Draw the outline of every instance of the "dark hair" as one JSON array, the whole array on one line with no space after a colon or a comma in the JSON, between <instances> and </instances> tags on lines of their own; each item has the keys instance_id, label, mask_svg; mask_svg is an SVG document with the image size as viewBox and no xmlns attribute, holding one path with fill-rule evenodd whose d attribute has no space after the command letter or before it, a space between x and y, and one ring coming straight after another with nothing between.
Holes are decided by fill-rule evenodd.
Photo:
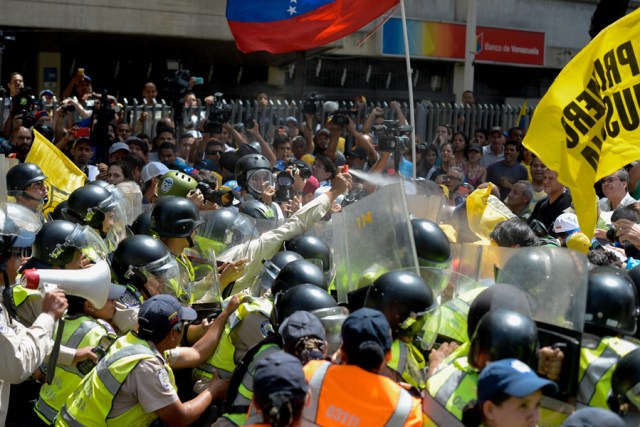
<instances>
[{"instance_id":1,"label":"dark hair","mask_svg":"<svg viewBox=\"0 0 640 427\"><path fill-rule=\"evenodd\" d=\"M634 209L628 206L618 206L613 212L611 216L611 222L614 223L621 219L626 219L636 223L640 222L640 218L638 214L637 210Z\"/></svg>"},{"instance_id":2,"label":"dark hair","mask_svg":"<svg viewBox=\"0 0 640 427\"><path fill-rule=\"evenodd\" d=\"M205 153L209 151L210 148L214 146L218 146L222 148L224 152L224 143L215 139L211 139L206 142Z\"/></svg>"},{"instance_id":3,"label":"dark hair","mask_svg":"<svg viewBox=\"0 0 640 427\"><path fill-rule=\"evenodd\" d=\"M482 406L477 400L473 400L467 404L464 408L462 412L462 424L466 427L478 427L483 424L483 419ZM499 392L488 400L498 406L501 405L512 396L506 394L501 392Z\"/></svg>"},{"instance_id":4,"label":"dark hair","mask_svg":"<svg viewBox=\"0 0 640 427\"><path fill-rule=\"evenodd\" d=\"M460 135L464 138L465 145L463 150L465 159L467 158L469 145L469 139L467 135L463 132L459 131L456 131L452 136L451 140L452 142L456 135ZM454 154L455 152L455 146L454 148Z\"/></svg>"},{"instance_id":5,"label":"dark hair","mask_svg":"<svg viewBox=\"0 0 640 427\"><path fill-rule=\"evenodd\" d=\"M622 261L612 252L600 248L598 249L592 249L587 253L587 257L590 263L595 266L610 266L620 268L622 268Z\"/></svg>"},{"instance_id":6,"label":"dark hair","mask_svg":"<svg viewBox=\"0 0 640 427\"><path fill-rule=\"evenodd\" d=\"M142 140L146 139L150 139L149 135L148 135L144 133L140 133L136 135L136 136Z\"/></svg>"},{"instance_id":7,"label":"dark hair","mask_svg":"<svg viewBox=\"0 0 640 427\"><path fill-rule=\"evenodd\" d=\"M125 181L128 181L133 180L132 169L131 164L121 160L122 161L119 161L114 163L110 163L109 167L114 166L114 165L119 167L122 171Z\"/></svg>"},{"instance_id":8,"label":"dark hair","mask_svg":"<svg viewBox=\"0 0 640 427\"><path fill-rule=\"evenodd\" d=\"M174 128L171 127L166 124L168 123L159 120L156 126L156 139L159 134L166 132L169 132L174 138L175 139L176 134Z\"/></svg>"},{"instance_id":9,"label":"dark hair","mask_svg":"<svg viewBox=\"0 0 640 427\"><path fill-rule=\"evenodd\" d=\"M176 145L169 142L164 142L158 147L158 151L162 150L163 149L169 149L173 151L173 153L177 153L177 149Z\"/></svg>"},{"instance_id":10,"label":"dark hair","mask_svg":"<svg viewBox=\"0 0 640 427\"><path fill-rule=\"evenodd\" d=\"M83 314L84 310L84 304L86 299L80 297L67 294L66 297L68 304L67 313L70 315L76 315Z\"/></svg>"},{"instance_id":11,"label":"dark hair","mask_svg":"<svg viewBox=\"0 0 640 427\"><path fill-rule=\"evenodd\" d=\"M347 354L348 360L348 364L355 365L365 370L372 372L378 372L378 369L385 359L385 350L378 344L371 341L360 343L357 354Z\"/></svg>"},{"instance_id":12,"label":"dark hair","mask_svg":"<svg viewBox=\"0 0 640 427\"><path fill-rule=\"evenodd\" d=\"M280 145L282 145L286 143L290 143L290 140L288 136L278 135L277 134L274 138L272 145L275 151L276 150L278 149Z\"/></svg>"},{"instance_id":13,"label":"dark hair","mask_svg":"<svg viewBox=\"0 0 640 427\"><path fill-rule=\"evenodd\" d=\"M140 171L146 164L146 162L138 156L129 154L120 160L121 163L126 163L130 171L132 171L139 167Z\"/></svg>"},{"instance_id":14,"label":"dark hair","mask_svg":"<svg viewBox=\"0 0 640 427\"><path fill-rule=\"evenodd\" d=\"M474 137L476 133L482 133L485 137L485 139L488 139L489 135L489 131L487 129L483 128L476 128L474 131Z\"/></svg>"},{"instance_id":15,"label":"dark hair","mask_svg":"<svg viewBox=\"0 0 640 427\"><path fill-rule=\"evenodd\" d=\"M516 245L521 247L534 246L538 245L538 238L528 225L525 222L518 218L511 218L497 224L490 234L490 238L494 240L500 247L512 247Z\"/></svg>"},{"instance_id":16,"label":"dark hair","mask_svg":"<svg viewBox=\"0 0 640 427\"><path fill-rule=\"evenodd\" d=\"M292 346L285 345L283 350L299 359L303 365L312 360L320 360L324 359L324 353L326 349L326 343L324 340L311 336L302 337Z\"/></svg>"},{"instance_id":17,"label":"dark hair","mask_svg":"<svg viewBox=\"0 0 640 427\"><path fill-rule=\"evenodd\" d=\"M130 146L134 145L140 148L144 155L147 155L149 152L149 147L144 141L136 139L131 139L126 142L128 146Z\"/></svg>"},{"instance_id":18,"label":"dark hair","mask_svg":"<svg viewBox=\"0 0 640 427\"><path fill-rule=\"evenodd\" d=\"M335 165L331 158L326 155L318 155L315 160L316 161L323 165L326 171L331 173L330 179L332 179L336 176L336 172L337 170Z\"/></svg>"},{"instance_id":19,"label":"dark hair","mask_svg":"<svg viewBox=\"0 0 640 427\"><path fill-rule=\"evenodd\" d=\"M517 151L520 152L521 150L521 145L518 141L509 139L504 144L505 148L507 145L511 145L515 146Z\"/></svg>"},{"instance_id":20,"label":"dark hair","mask_svg":"<svg viewBox=\"0 0 640 427\"><path fill-rule=\"evenodd\" d=\"M273 427L290 427L294 421L301 418L304 405L306 400L306 396L295 396L288 392L276 392L269 394L265 401L256 399L256 402L262 411L263 415L263 421L269 424Z\"/></svg>"},{"instance_id":21,"label":"dark hair","mask_svg":"<svg viewBox=\"0 0 640 427\"><path fill-rule=\"evenodd\" d=\"M235 175L235 171L236 165L240 157L238 153L234 151L223 152L220 157L219 162L220 167L226 169L231 173Z\"/></svg>"}]
</instances>

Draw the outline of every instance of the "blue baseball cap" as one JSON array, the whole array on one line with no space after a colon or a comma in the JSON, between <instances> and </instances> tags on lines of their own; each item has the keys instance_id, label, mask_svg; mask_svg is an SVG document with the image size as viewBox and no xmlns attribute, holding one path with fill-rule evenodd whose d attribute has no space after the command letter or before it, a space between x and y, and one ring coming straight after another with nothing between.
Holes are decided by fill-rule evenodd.
<instances>
[{"instance_id":1,"label":"blue baseball cap","mask_svg":"<svg viewBox=\"0 0 640 427\"><path fill-rule=\"evenodd\" d=\"M391 330L388 322L386 318L380 311L369 308L362 308L350 314L344 322L341 330L342 342L342 346L347 355L351 357L359 353L362 345L368 343L373 343L381 347L384 352L390 351L392 345Z\"/></svg>"},{"instance_id":2,"label":"blue baseball cap","mask_svg":"<svg viewBox=\"0 0 640 427\"><path fill-rule=\"evenodd\" d=\"M304 337L313 337L326 340L326 334L323 325L317 317L306 311L296 311L284 320L280 327L278 332L281 337L286 348L295 348L299 340Z\"/></svg>"},{"instance_id":3,"label":"blue baseball cap","mask_svg":"<svg viewBox=\"0 0 640 427\"><path fill-rule=\"evenodd\" d=\"M301 362L295 357L282 351L278 351L269 355L257 363L253 379L253 391L255 400L264 407L275 396L287 396L291 398L304 398L308 391L308 387Z\"/></svg>"},{"instance_id":4,"label":"blue baseball cap","mask_svg":"<svg viewBox=\"0 0 640 427\"><path fill-rule=\"evenodd\" d=\"M481 371L478 380L477 395L479 404L491 399L499 393L503 393L510 396L519 397L524 397L541 389L546 389L549 391L557 392L558 388L555 382L540 377L527 365L523 362L517 359L505 359L492 362Z\"/></svg>"},{"instance_id":5,"label":"blue baseball cap","mask_svg":"<svg viewBox=\"0 0 640 427\"><path fill-rule=\"evenodd\" d=\"M160 294L152 297L143 303L138 314L139 332L144 334L145 338L156 339L161 339L176 325L182 321L191 321L197 318L196 311L189 307L182 306L176 298L167 294Z\"/></svg>"}]
</instances>

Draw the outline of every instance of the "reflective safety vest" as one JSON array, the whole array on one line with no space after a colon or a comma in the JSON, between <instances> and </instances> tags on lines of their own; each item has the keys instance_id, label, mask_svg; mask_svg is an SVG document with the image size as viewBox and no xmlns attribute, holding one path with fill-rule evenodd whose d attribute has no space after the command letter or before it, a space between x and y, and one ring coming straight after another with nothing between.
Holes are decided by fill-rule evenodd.
<instances>
[{"instance_id":1,"label":"reflective safety vest","mask_svg":"<svg viewBox=\"0 0 640 427\"><path fill-rule=\"evenodd\" d=\"M273 302L266 298L256 298L241 304L228 318L217 348L207 362L194 370L194 377L198 379L212 379L214 371L220 379L229 379L236 365L235 357L236 347L232 333L241 323L247 316L256 315L263 316L267 323L263 332L263 338L267 336L270 330L270 322L269 322L271 311L273 307ZM245 348L250 348L259 343L257 342L245 342Z\"/></svg>"},{"instance_id":2,"label":"reflective safety vest","mask_svg":"<svg viewBox=\"0 0 640 427\"><path fill-rule=\"evenodd\" d=\"M157 419L157 414L144 412L142 406L138 404L117 417L110 417L114 399L131 371L143 360L158 357L147 341L138 338L130 333L115 341L106 355L83 381L78 388L68 399L55 420L55 426L74 427L97 425L116 426L120 427L131 426L148 426ZM171 368L165 363L171 385L176 389L175 380Z\"/></svg>"},{"instance_id":3,"label":"reflective safety vest","mask_svg":"<svg viewBox=\"0 0 640 427\"><path fill-rule=\"evenodd\" d=\"M457 359L451 364L444 367L433 375L427 381L427 386L423 393L423 411L425 415L425 426L454 427L462 427L462 411L466 405L477 397L477 383L479 373L469 365L467 357L462 357Z\"/></svg>"},{"instance_id":4,"label":"reflective safety vest","mask_svg":"<svg viewBox=\"0 0 640 427\"><path fill-rule=\"evenodd\" d=\"M242 426L247 422L248 413L253 397L253 378L258 361L266 357L275 352L283 350L277 344L273 343L262 344L258 350L253 356L252 360L243 360L243 362L249 363L248 367L243 376L241 382L236 390L230 390L233 385L233 380L231 381L230 388L227 393L227 398L231 395L235 394L235 398L230 402L225 402L223 417L230 421L235 425Z\"/></svg>"},{"instance_id":5,"label":"reflective safety vest","mask_svg":"<svg viewBox=\"0 0 640 427\"><path fill-rule=\"evenodd\" d=\"M11 288L13 300L14 304L16 308L23 304L28 298L33 297L37 297L42 299L42 295L39 290L34 290L26 288L20 285L16 285Z\"/></svg>"},{"instance_id":6,"label":"reflective safety vest","mask_svg":"<svg viewBox=\"0 0 640 427\"><path fill-rule=\"evenodd\" d=\"M195 301L194 283L196 278L193 266L187 256L183 254L179 256L171 255L175 258L178 264L180 273L179 277L170 279L169 283L176 297L181 301L191 304ZM187 301L184 295L188 295L188 299Z\"/></svg>"},{"instance_id":7,"label":"reflective safety vest","mask_svg":"<svg viewBox=\"0 0 640 427\"><path fill-rule=\"evenodd\" d=\"M311 361L303 368L309 384L309 400L303 410L303 426L307 422L320 426L365 426L369 427L386 426L392 427L403 426L423 426L423 419L420 410L420 401L409 394L406 390L389 378L362 369L354 365L334 365L327 361Z\"/></svg>"},{"instance_id":8,"label":"reflective safety vest","mask_svg":"<svg viewBox=\"0 0 640 427\"><path fill-rule=\"evenodd\" d=\"M471 337L467 337L467 319L470 306L480 292L486 289L486 287L479 287L466 292L463 294L446 302L438 307L440 318L439 328L438 329L439 335L450 338L461 343L469 341Z\"/></svg>"},{"instance_id":9,"label":"reflective safety vest","mask_svg":"<svg viewBox=\"0 0 640 427\"><path fill-rule=\"evenodd\" d=\"M66 366L56 365L55 374L52 384L44 384L41 389L39 398L34 408L38 416L47 424L51 424L65 401L80 384L84 376L74 365ZM104 335L111 335L115 340L116 334L108 323L84 315L70 320L65 321L61 345L75 349L88 346L96 347Z\"/></svg>"},{"instance_id":10,"label":"reflective safety vest","mask_svg":"<svg viewBox=\"0 0 640 427\"><path fill-rule=\"evenodd\" d=\"M392 342L391 353L391 360L387 363L387 367L395 372L401 377L403 381L421 390L425 389L426 383L426 376L425 359L421 352L413 345L397 338Z\"/></svg>"},{"instance_id":11,"label":"reflective safety vest","mask_svg":"<svg viewBox=\"0 0 640 427\"><path fill-rule=\"evenodd\" d=\"M597 344L596 348L589 348L583 344L580 356L580 368L577 400L578 404L603 408L608 410L607 400L608 394L611 388L611 377L618 361L625 355L635 349L637 345L623 339L614 337L604 337Z\"/></svg>"}]
</instances>

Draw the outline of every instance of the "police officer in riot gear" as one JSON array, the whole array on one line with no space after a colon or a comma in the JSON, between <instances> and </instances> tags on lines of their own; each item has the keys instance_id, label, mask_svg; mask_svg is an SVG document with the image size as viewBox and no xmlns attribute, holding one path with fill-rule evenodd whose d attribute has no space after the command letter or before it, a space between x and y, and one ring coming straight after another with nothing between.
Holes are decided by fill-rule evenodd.
<instances>
[{"instance_id":1,"label":"police officer in riot gear","mask_svg":"<svg viewBox=\"0 0 640 427\"><path fill-rule=\"evenodd\" d=\"M611 376L615 368L616 363L625 355L635 349L636 345L622 338L623 335L631 335L635 333L638 314L638 298L632 281L624 271L611 267L599 267L589 270L587 302L580 361L580 371L577 400L581 404L607 409L607 398L611 384Z\"/></svg>"},{"instance_id":2,"label":"police officer in riot gear","mask_svg":"<svg viewBox=\"0 0 640 427\"><path fill-rule=\"evenodd\" d=\"M622 416L627 425L640 425L640 348L632 351L620 359L616 366L611 378L611 390L607 402L610 410Z\"/></svg>"},{"instance_id":3,"label":"police officer in riot gear","mask_svg":"<svg viewBox=\"0 0 640 427\"><path fill-rule=\"evenodd\" d=\"M286 242L285 242L284 246L287 251L292 251L301 255L305 259L320 264L321 267L325 276L325 279L331 288L335 273L331 249L327 243L317 237L309 235L302 235Z\"/></svg>"},{"instance_id":4,"label":"police officer in riot gear","mask_svg":"<svg viewBox=\"0 0 640 427\"><path fill-rule=\"evenodd\" d=\"M274 296L281 292L285 291L293 286L301 284L310 284L318 287L327 290L327 284L323 272L317 265L305 260L299 260L288 263L283 267L274 281L271 291Z\"/></svg>"},{"instance_id":5,"label":"police officer in riot gear","mask_svg":"<svg viewBox=\"0 0 640 427\"><path fill-rule=\"evenodd\" d=\"M416 218L411 220L412 229L418 260L420 265L426 267L440 268L442 269L446 268L450 265L452 256L450 244L449 240L446 235L438 225L432 221L421 218Z\"/></svg>"},{"instance_id":6,"label":"police officer in riot gear","mask_svg":"<svg viewBox=\"0 0 640 427\"><path fill-rule=\"evenodd\" d=\"M195 274L192 264L184 252L186 248L194 248L194 238L196 229L202 222L197 208L194 202L182 197L167 196L158 200L153 208L151 216L150 230L159 236L160 240L166 245L181 267L181 276L180 283L175 283L174 295L178 298L190 303L192 295L191 287L195 279Z\"/></svg>"},{"instance_id":7,"label":"police officer in riot gear","mask_svg":"<svg viewBox=\"0 0 640 427\"><path fill-rule=\"evenodd\" d=\"M537 368L538 335L535 323L531 318L511 310L497 309L489 312L481 319L471 339L469 355L458 358L427 379L427 386L423 394L423 410L427 426L461 426L462 409L475 398L478 374L489 362L509 358L519 359L534 369Z\"/></svg>"},{"instance_id":8,"label":"police officer in riot gear","mask_svg":"<svg viewBox=\"0 0 640 427\"><path fill-rule=\"evenodd\" d=\"M293 251L283 251L277 253L270 259L264 260L262 269L259 275L253 285L251 293L254 296L258 297L263 295L272 288L274 281L283 267L291 262L303 259L303 256Z\"/></svg>"},{"instance_id":9,"label":"police officer in riot gear","mask_svg":"<svg viewBox=\"0 0 640 427\"><path fill-rule=\"evenodd\" d=\"M365 307L376 309L382 312L389 322L392 332L393 344L391 350L391 359L387 363L386 374L396 381L404 381L419 389L424 389L426 382L425 360L421 352L412 343L424 325L428 317L435 309L437 305L431 290L422 277L408 271L391 271L382 275L375 280L367 292L364 303Z\"/></svg>"},{"instance_id":10,"label":"police officer in riot gear","mask_svg":"<svg viewBox=\"0 0 640 427\"><path fill-rule=\"evenodd\" d=\"M13 166L7 173L6 178L6 182L9 195L15 197L16 202L34 212L39 212L44 204L48 202L48 189L44 182L47 178L39 167L35 164L26 162Z\"/></svg>"},{"instance_id":11,"label":"police officer in riot gear","mask_svg":"<svg viewBox=\"0 0 640 427\"><path fill-rule=\"evenodd\" d=\"M108 233L114 227L114 211L117 207L116 200L108 190L97 185L93 185L89 184L78 188L72 192L68 199L67 206L63 213L67 220L94 228L102 238L106 238Z\"/></svg>"}]
</instances>

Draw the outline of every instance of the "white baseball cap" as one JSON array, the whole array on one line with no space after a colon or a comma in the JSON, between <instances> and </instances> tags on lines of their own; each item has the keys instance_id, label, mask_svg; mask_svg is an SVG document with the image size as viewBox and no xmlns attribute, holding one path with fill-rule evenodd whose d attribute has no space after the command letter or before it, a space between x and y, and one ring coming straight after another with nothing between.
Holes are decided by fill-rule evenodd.
<instances>
[{"instance_id":1,"label":"white baseball cap","mask_svg":"<svg viewBox=\"0 0 640 427\"><path fill-rule=\"evenodd\" d=\"M556 233L563 233L567 232L578 231L580 228L578 221L577 215L573 213L564 213L557 217L553 224L553 231Z\"/></svg>"},{"instance_id":2,"label":"white baseball cap","mask_svg":"<svg viewBox=\"0 0 640 427\"><path fill-rule=\"evenodd\" d=\"M151 178L161 176L168 172L169 170L167 166L160 162L150 162L143 167L141 173L141 178L145 183L151 179Z\"/></svg>"}]
</instances>

